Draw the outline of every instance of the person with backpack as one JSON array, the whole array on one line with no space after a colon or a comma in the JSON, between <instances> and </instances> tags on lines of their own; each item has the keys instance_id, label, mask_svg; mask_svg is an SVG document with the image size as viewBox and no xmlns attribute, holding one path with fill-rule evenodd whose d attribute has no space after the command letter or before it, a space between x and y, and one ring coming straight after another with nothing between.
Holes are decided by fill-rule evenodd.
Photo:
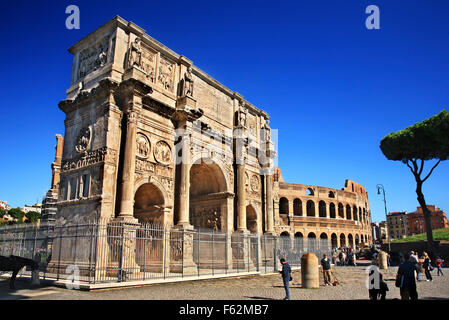
<instances>
[{"instance_id":1,"label":"person with backpack","mask_svg":"<svg viewBox=\"0 0 449 320\"><path fill-rule=\"evenodd\" d=\"M281 258L280 261L282 265L282 269L280 272L282 276L284 287L286 294L286 298L285 296L284 300L290 300L289 287L289 283L292 279L291 274L291 269L289 265L285 260L284 258Z\"/></svg>"}]
</instances>

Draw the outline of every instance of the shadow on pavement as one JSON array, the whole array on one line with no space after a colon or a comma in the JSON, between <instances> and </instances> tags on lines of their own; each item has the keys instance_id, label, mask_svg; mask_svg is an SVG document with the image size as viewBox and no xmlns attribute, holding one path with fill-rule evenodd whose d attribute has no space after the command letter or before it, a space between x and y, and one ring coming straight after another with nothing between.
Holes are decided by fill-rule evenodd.
<instances>
[{"instance_id":1,"label":"shadow on pavement","mask_svg":"<svg viewBox=\"0 0 449 320\"><path fill-rule=\"evenodd\" d=\"M17 292L24 290L28 290L32 291L39 290L43 288L48 287L52 285L52 281L40 280L40 285L31 285L31 280L29 279L17 278L15 281L15 289L10 289L9 284L10 278L2 278L0 281L0 300L10 300L29 299L29 296L23 295Z\"/></svg>"},{"instance_id":2,"label":"shadow on pavement","mask_svg":"<svg viewBox=\"0 0 449 320\"><path fill-rule=\"evenodd\" d=\"M245 298L253 299L258 300L276 300L276 299L264 297L256 297L258 296L254 297L250 297L246 296Z\"/></svg>"}]
</instances>

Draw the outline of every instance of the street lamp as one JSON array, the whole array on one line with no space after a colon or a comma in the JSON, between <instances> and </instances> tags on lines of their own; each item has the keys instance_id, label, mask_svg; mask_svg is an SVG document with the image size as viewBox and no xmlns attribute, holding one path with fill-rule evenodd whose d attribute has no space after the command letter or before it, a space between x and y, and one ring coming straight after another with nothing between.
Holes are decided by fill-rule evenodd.
<instances>
[{"instance_id":1,"label":"street lamp","mask_svg":"<svg viewBox=\"0 0 449 320\"><path fill-rule=\"evenodd\" d=\"M386 199L384 186L381 184L377 184L377 187L376 185L378 195L382 194L379 192L382 190L384 200L384 204L386 219L388 235L388 238L389 252L391 252L391 235L388 221L387 214Z\"/></svg>"}]
</instances>

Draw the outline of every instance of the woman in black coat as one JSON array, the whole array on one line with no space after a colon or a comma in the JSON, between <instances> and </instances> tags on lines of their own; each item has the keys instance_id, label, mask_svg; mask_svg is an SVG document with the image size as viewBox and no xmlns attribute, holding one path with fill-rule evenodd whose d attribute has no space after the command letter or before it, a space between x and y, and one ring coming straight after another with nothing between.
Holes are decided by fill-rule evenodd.
<instances>
[{"instance_id":1,"label":"woman in black coat","mask_svg":"<svg viewBox=\"0 0 449 320\"><path fill-rule=\"evenodd\" d=\"M433 280L430 272L431 270L431 261L427 253L425 252L423 253L424 259L423 266L425 273L427 281L431 281Z\"/></svg>"}]
</instances>

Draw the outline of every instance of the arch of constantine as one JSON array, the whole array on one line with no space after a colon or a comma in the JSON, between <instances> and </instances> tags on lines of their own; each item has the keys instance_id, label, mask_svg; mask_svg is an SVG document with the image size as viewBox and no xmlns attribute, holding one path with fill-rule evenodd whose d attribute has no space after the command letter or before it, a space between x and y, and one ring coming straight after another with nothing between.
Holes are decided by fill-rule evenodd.
<instances>
[{"instance_id":1,"label":"arch of constantine","mask_svg":"<svg viewBox=\"0 0 449 320\"><path fill-rule=\"evenodd\" d=\"M273 161L276 155L267 113L253 105L238 93L227 88L201 70L189 59L174 52L148 35L138 26L119 17L115 17L71 47L68 51L74 55L70 87L67 91L67 98L59 103L59 108L66 114L65 131L60 166L54 165L54 176L60 182L52 188L56 196L56 221L89 221L93 219L106 219L129 226L150 223L184 231L200 229L210 229L234 235L266 234L276 236L328 238L334 246L371 243L370 228L371 221L368 198L364 187L348 179L342 190L284 182Z\"/></svg>"}]
</instances>

